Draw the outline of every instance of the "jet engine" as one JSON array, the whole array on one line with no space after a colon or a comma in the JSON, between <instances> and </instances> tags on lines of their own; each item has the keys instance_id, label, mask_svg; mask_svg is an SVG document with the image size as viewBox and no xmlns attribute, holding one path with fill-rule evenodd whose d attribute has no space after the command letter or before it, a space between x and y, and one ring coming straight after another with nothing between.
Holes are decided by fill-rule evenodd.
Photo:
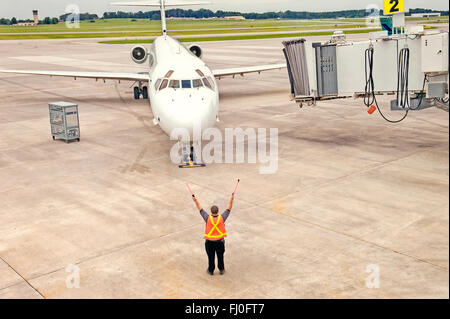
<instances>
[{"instance_id":1,"label":"jet engine","mask_svg":"<svg viewBox=\"0 0 450 319\"><path fill-rule=\"evenodd\" d=\"M199 58L202 58L203 54L203 52L200 46L195 44L193 44L189 46L189 50L196 56Z\"/></svg>"},{"instance_id":2,"label":"jet engine","mask_svg":"<svg viewBox=\"0 0 450 319\"><path fill-rule=\"evenodd\" d=\"M133 61L138 64L142 64L147 60L148 56L148 51L142 46L134 46L131 52L131 56Z\"/></svg>"}]
</instances>

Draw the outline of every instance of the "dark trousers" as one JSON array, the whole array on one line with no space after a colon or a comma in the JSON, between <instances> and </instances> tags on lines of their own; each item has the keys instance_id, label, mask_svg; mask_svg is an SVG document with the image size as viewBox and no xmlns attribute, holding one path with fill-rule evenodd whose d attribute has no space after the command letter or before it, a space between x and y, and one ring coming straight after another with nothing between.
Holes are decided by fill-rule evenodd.
<instances>
[{"instance_id":1,"label":"dark trousers","mask_svg":"<svg viewBox=\"0 0 450 319\"><path fill-rule=\"evenodd\" d=\"M208 270L210 272L214 272L215 268L215 256L217 253L218 264L218 268L219 270L223 270L225 269L224 264L225 242L223 240L215 241L205 240L205 246L206 252L208 256L209 265Z\"/></svg>"}]
</instances>

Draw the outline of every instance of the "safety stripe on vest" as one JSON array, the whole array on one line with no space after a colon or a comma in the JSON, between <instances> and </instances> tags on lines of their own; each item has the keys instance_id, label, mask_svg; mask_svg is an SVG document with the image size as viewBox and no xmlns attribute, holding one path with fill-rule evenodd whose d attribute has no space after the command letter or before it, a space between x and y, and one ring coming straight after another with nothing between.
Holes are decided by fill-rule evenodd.
<instances>
[{"instance_id":1,"label":"safety stripe on vest","mask_svg":"<svg viewBox=\"0 0 450 319\"><path fill-rule=\"evenodd\" d=\"M212 215L210 215L210 220L213 226L211 230L208 234L205 234L206 237L211 238L218 238L222 237L227 236L227 233L222 233L218 227L216 226L218 226L221 219L221 218L220 214L217 220L217 222L215 225ZM214 229L216 229L220 235L210 235L213 233Z\"/></svg>"}]
</instances>

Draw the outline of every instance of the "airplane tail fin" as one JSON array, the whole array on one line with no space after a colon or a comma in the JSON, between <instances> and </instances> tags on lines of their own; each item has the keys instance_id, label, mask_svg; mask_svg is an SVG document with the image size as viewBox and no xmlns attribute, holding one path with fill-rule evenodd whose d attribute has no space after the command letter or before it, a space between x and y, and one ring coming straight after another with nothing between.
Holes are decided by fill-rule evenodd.
<instances>
[{"instance_id":1,"label":"airplane tail fin","mask_svg":"<svg viewBox=\"0 0 450 319\"><path fill-rule=\"evenodd\" d=\"M202 5L211 4L211 2L203 1L190 1L168 0L155 0L151 1L142 1L120 2L109 3L114 6L137 6L160 7L161 13L162 30L163 36L167 34L165 7L191 6L194 5Z\"/></svg>"}]
</instances>

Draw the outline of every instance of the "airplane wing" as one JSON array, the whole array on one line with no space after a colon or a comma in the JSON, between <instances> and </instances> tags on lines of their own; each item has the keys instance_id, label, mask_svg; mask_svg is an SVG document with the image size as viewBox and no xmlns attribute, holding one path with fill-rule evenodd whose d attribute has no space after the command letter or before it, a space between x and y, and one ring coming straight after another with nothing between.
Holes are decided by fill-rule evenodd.
<instances>
[{"instance_id":1,"label":"airplane wing","mask_svg":"<svg viewBox=\"0 0 450 319\"><path fill-rule=\"evenodd\" d=\"M272 65L268 65L249 67L234 68L226 69L213 70L213 73L216 78L219 78L227 76L232 76L239 75L243 76L244 74L253 73L259 73L264 71L277 70L282 69L287 67L287 65L285 64L276 64Z\"/></svg>"},{"instance_id":2,"label":"airplane wing","mask_svg":"<svg viewBox=\"0 0 450 319\"><path fill-rule=\"evenodd\" d=\"M4 70L0 69L0 73L23 74L33 75L65 77L76 78L89 78L99 80L119 80L137 82L135 81L149 82L149 73L133 73L87 72L57 71L29 70ZM234 68L226 69L214 70L213 73L216 78L219 78L229 76L242 75L250 73L258 73L266 71L275 70L286 68L286 64L275 64L273 65L269 65L249 67Z\"/></svg>"},{"instance_id":3,"label":"airplane wing","mask_svg":"<svg viewBox=\"0 0 450 319\"><path fill-rule=\"evenodd\" d=\"M116 80L131 81L133 82L138 81L145 82L149 82L149 73L121 73L99 72L83 72L61 71L50 71L32 70L34 71L26 70L4 70L0 69L0 73L25 74L48 76L69 77L77 79L78 78L89 78L99 80Z\"/></svg>"}]
</instances>

